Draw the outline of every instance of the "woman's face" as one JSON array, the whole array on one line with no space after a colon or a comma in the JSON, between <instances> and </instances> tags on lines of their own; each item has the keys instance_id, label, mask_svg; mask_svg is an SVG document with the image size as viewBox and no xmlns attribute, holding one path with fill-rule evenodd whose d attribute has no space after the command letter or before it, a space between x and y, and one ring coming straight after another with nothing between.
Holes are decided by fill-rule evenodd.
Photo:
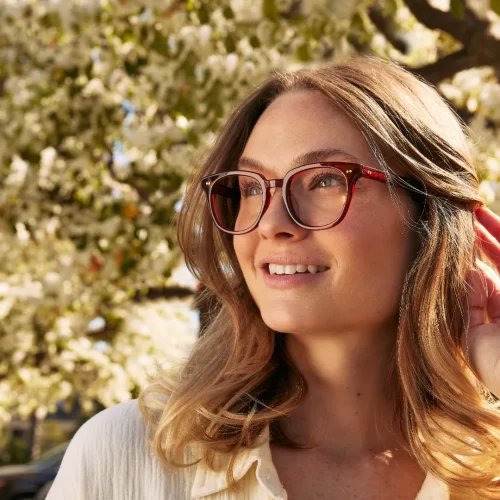
<instances>
[{"instance_id":1,"label":"woman's face","mask_svg":"<svg viewBox=\"0 0 500 500\"><path fill-rule=\"evenodd\" d=\"M275 331L299 334L340 334L350 331L379 330L394 322L397 314L404 278L417 245L417 236L409 230L403 219L410 220L417 212L405 191L398 189L402 205L396 207L386 184L361 177L358 181L348 213L340 224L330 229L313 231L301 228L290 218L283 201L281 188L271 189L272 199L257 228L248 234L233 236L234 249L246 282L266 324ZM316 91L293 91L280 96L265 111L255 126L243 152L240 169L258 171L249 165L259 164L266 179L283 178L289 169L297 165L297 158L315 151L338 149L358 159L359 163L374 168L378 166L363 136L355 124L324 95ZM327 271L282 279L269 275L269 263L283 263L327 266ZM322 161L353 161L350 157L339 152L322 157Z\"/></svg>"}]
</instances>

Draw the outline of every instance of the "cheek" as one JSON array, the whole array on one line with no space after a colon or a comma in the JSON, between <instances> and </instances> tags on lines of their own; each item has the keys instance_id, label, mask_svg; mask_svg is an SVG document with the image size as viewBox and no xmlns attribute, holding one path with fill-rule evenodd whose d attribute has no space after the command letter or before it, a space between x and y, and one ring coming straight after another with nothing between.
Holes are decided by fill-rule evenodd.
<instances>
[{"instance_id":1,"label":"cheek","mask_svg":"<svg viewBox=\"0 0 500 500\"><path fill-rule=\"evenodd\" d=\"M233 236L233 248L241 270L246 280L248 280L250 274L254 269L254 261L256 244L253 237L253 233L242 235Z\"/></svg>"},{"instance_id":2,"label":"cheek","mask_svg":"<svg viewBox=\"0 0 500 500\"><path fill-rule=\"evenodd\" d=\"M415 235L410 229L411 222L416 220L416 208L411 201L401 198L395 202L388 196L383 196L378 192L369 192L363 197L356 198L346 218L345 230L350 233L351 237L370 254L370 248L381 250L385 249L385 254L407 254L409 250L415 246Z\"/></svg>"},{"instance_id":3,"label":"cheek","mask_svg":"<svg viewBox=\"0 0 500 500\"><path fill-rule=\"evenodd\" d=\"M400 292L405 276L417 247L417 238L401 217L397 209L392 205L385 210L370 211L366 210L358 214L353 213L353 217L347 221L343 228L343 248L340 252L344 257L344 262L339 262L339 267L345 269L345 277L349 276L362 287L379 290L382 295L386 292L390 295Z\"/></svg>"}]
</instances>

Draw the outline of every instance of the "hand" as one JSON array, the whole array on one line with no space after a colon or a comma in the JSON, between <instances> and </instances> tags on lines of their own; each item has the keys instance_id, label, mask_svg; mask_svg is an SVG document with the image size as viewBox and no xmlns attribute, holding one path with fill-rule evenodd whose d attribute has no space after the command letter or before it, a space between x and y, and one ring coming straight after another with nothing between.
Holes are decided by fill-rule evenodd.
<instances>
[{"instance_id":1,"label":"hand","mask_svg":"<svg viewBox=\"0 0 500 500\"><path fill-rule=\"evenodd\" d=\"M472 367L483 383L495 396L500 397L500 278L494 270L484 263L476 260L476 269L470 271L469 279L472 289L468 305L469 330L463 339L463 347ZM500 270L500 218L490 210L482 207L476 211L475 227L477 236L477 243L497 270Z\"/></svg>"}]
</instances>

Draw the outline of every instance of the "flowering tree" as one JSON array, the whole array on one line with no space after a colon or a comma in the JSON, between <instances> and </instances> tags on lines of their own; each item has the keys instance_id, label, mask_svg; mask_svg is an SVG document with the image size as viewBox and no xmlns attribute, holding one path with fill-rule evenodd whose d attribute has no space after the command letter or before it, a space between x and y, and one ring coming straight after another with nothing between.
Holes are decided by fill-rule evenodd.
<instances>
[{"instance_id":1,"label":"flowering tree","mask_svg":"<svg viewBox=\"0 0 500 500\"><path fill-rule=\"evenodd\" d=\"M198 0L3 0L0 4L0 362L0 421L7 422L13 408L22 415L44 415L58 401L78 397L84 405L96 399L107 406L128 398L145 383L144 373L167 355L161 337L173 332L155 332L125 321L137 303L191 294L189 290L171 287L171 275L180 258L175 238L174 216L187 178L219 125L236 101L273 69L287 69L341 59L357 53L373 53L403 63L435 84L469 123L479 141L475 150L484 181L481 188L494 206L500 163L500 83L500 28L498 0L450 0L449 5L421 0L276 0L222 0L214 3Z\"/></svg>"}]
</instances>

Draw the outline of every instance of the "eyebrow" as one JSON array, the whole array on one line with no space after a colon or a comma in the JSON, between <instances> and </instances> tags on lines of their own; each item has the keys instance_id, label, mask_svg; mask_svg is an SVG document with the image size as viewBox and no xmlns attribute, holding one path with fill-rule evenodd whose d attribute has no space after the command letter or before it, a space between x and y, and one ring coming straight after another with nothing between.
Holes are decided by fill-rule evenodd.
<instances>
[{"instance_id":1,"label":"eyebrow","mask_svg":"<svg viewBox=\"0 0 500 500\"><path fill-rule=\"evenodd\" d=\"M335 156L340 156L348 161L361 163L361 160L355 156L341 149L335 148L329 148L327 149L314 150L296 156L293 160L290 168L294 168L300 166L318 162L326 161ZM237 169L246 167L262 173L270 171L262 163L254 159L247 157L240 157L238 164Z\"/></svg>"}]
</instances>

